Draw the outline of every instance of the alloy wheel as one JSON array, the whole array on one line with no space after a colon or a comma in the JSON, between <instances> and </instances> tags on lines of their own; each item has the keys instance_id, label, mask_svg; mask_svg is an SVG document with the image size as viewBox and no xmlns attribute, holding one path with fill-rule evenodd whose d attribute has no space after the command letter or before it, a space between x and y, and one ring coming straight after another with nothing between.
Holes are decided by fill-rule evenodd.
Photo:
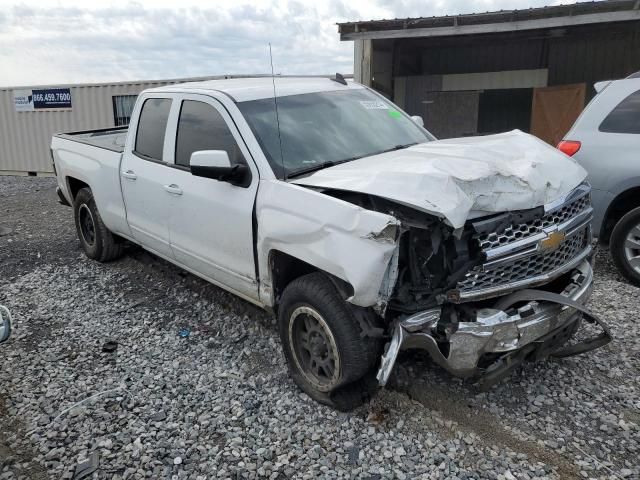
<instances>
[{"instance_id":1,"label":"alloy wheel","mask_svg":"<svg viewBox=\"0 0 640 480\"><path fill-rule=\"evenodd\" d=\"M96 240L96 234L95 223L91 212L89 208L86 204L82 204L80 207L78 212L79 216L79 222L81 234L84 240L88 245L93 246Z\"/></svg>"},{"instance_id":2,"label":"alloy wheel","mask_svg":"<svg viewBox=\"0 0 640 480\"><path fill-rule=\"evenodd\" d=\"M640 274L640 224L633 227L626 236L624 247L625 258L632 269Z\"/></svg>"},{"instance_id":3,"label":"alloy wheel","mask_svg":"<svg viewBox=\"0 0 640 480\"><path fill-rule=\"evenodd\" d=\"M321 391L329 391L336 386L340 378L340 357L335 339L328 325L322 316L315 310L307 306L300 306L292 312L289 324L289 338L292 348L294 359L298 368L308 382Z\"/></svg>"}]
</instances>

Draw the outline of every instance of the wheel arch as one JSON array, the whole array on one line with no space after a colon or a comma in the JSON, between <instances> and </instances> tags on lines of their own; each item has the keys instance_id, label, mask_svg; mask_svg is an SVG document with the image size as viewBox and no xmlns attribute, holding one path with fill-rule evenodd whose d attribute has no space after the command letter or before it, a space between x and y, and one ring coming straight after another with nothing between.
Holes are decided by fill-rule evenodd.
<instances>
[{"instance_id":1,"label":"wheel arch","mask_svg":"<svg viewBox=\"0 0 640 480\"><path fill-rule=\"evenodd\" d=\"M318 267L296 257L276 249L270 251L269 256L269 267L271 280L272 298L273 308L277 315L278 306L283 293L286 287L294 280L308 274L318 272L324 274L334 285L344 300L354 295L354 288L350 283Z\"/></svg>"},{"instance_id":2,"label":"wheel arch","mask_svg":"<svg viewBox=\"0 0 640 480\"><path fill-rule=\"evenodd\" d=\"M75 177L71 176L66 176L66 180L68 191L71 197L71 203L73 204L78 193L82 188L87 188L91 189L90 185L84 181Z\"/></svg>"},{"instance_id":3,"label":"wheel arch","mask_svg":"<svg viewBox=\"0 0 640 480\"><path fill-rule=\"evenodd\" d=\"M610 240L611 234L615 226L624 215L630 211L640 206L640 186L636 186L619 193L609 205L605 213L600 232L600 241L607 244Z\"/></svg>"}]
</instances>

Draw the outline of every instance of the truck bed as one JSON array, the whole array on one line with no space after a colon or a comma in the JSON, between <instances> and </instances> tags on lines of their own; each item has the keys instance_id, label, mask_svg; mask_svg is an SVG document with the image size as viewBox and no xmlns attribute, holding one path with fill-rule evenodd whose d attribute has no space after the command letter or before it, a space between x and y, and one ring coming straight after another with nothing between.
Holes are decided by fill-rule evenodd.
<instances>
[{"instance_id":1,"label":"truck bed","mask_svg":"<svg viewBox=\"0 0 640 480\"><path fill-rule=\"evenodd\" d=\"M126 139L127 127L114 128L57 134L52 137L51 150L56 174L61 193L70 205L74 202L73 185L84 184L90 187L97 204L100 204L100 214L104 223L112 232L126 236L130 234L126 220L125 208L121 192L120 177L120 165Z\"/></svg>"},{"instance_id":2,"label":"truck bed","mask_svg":"<svg viewBox=\"0 0 640 480\"><path fill-rule=\"evenodd\" d=\"M55 136L109 150L121 153L123 152L127 134L128 126L121 127L72 132L56 134Z\"/></svg>"}]
</instances>

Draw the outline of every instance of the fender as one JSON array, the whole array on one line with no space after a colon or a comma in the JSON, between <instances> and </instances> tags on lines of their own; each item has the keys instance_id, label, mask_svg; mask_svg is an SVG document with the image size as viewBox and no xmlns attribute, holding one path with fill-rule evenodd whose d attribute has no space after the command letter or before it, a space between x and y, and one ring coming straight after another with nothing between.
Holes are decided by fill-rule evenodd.
<instances>
[{"instance_id":1,"label":"fender","mask_svg":"<svg viewBox=\"0 0 640 480\"><path fill-rule=\"evenodd\" d=\"M268 264L270 251L276 250L301 260L346 282L353 287L353 295L346 300L358 306L367 307L383 304L385 299L381 298L380 289L398 244L397 233L400 223L395 217L382 213L370 211L349 203L304 187L276 180L261 180L260 191L256 207L258 230L257 243L259 270L265 274L261 279L260 299L263 303L272 306L273 302L271 291L272 280Z\"/></svg>"}]
</instances>

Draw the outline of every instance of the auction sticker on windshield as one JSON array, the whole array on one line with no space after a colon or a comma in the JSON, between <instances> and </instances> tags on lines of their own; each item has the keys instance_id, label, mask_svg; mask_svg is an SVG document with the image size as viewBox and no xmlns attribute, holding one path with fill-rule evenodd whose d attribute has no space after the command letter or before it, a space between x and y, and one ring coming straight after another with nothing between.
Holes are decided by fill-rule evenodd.
<instances>
[{"instance_id":1,"label":"auction sticker on windshield","mask_svg":"<svg viewBox=\"0 0 640 480\"><path fill-rule=\"evenodd\" d=\"M383 102L379 100L373 100L371 101L367 100L363 100L359 103L366 109L382 109L387 110L388 106Z\"/></svg>"}]
</instances>

